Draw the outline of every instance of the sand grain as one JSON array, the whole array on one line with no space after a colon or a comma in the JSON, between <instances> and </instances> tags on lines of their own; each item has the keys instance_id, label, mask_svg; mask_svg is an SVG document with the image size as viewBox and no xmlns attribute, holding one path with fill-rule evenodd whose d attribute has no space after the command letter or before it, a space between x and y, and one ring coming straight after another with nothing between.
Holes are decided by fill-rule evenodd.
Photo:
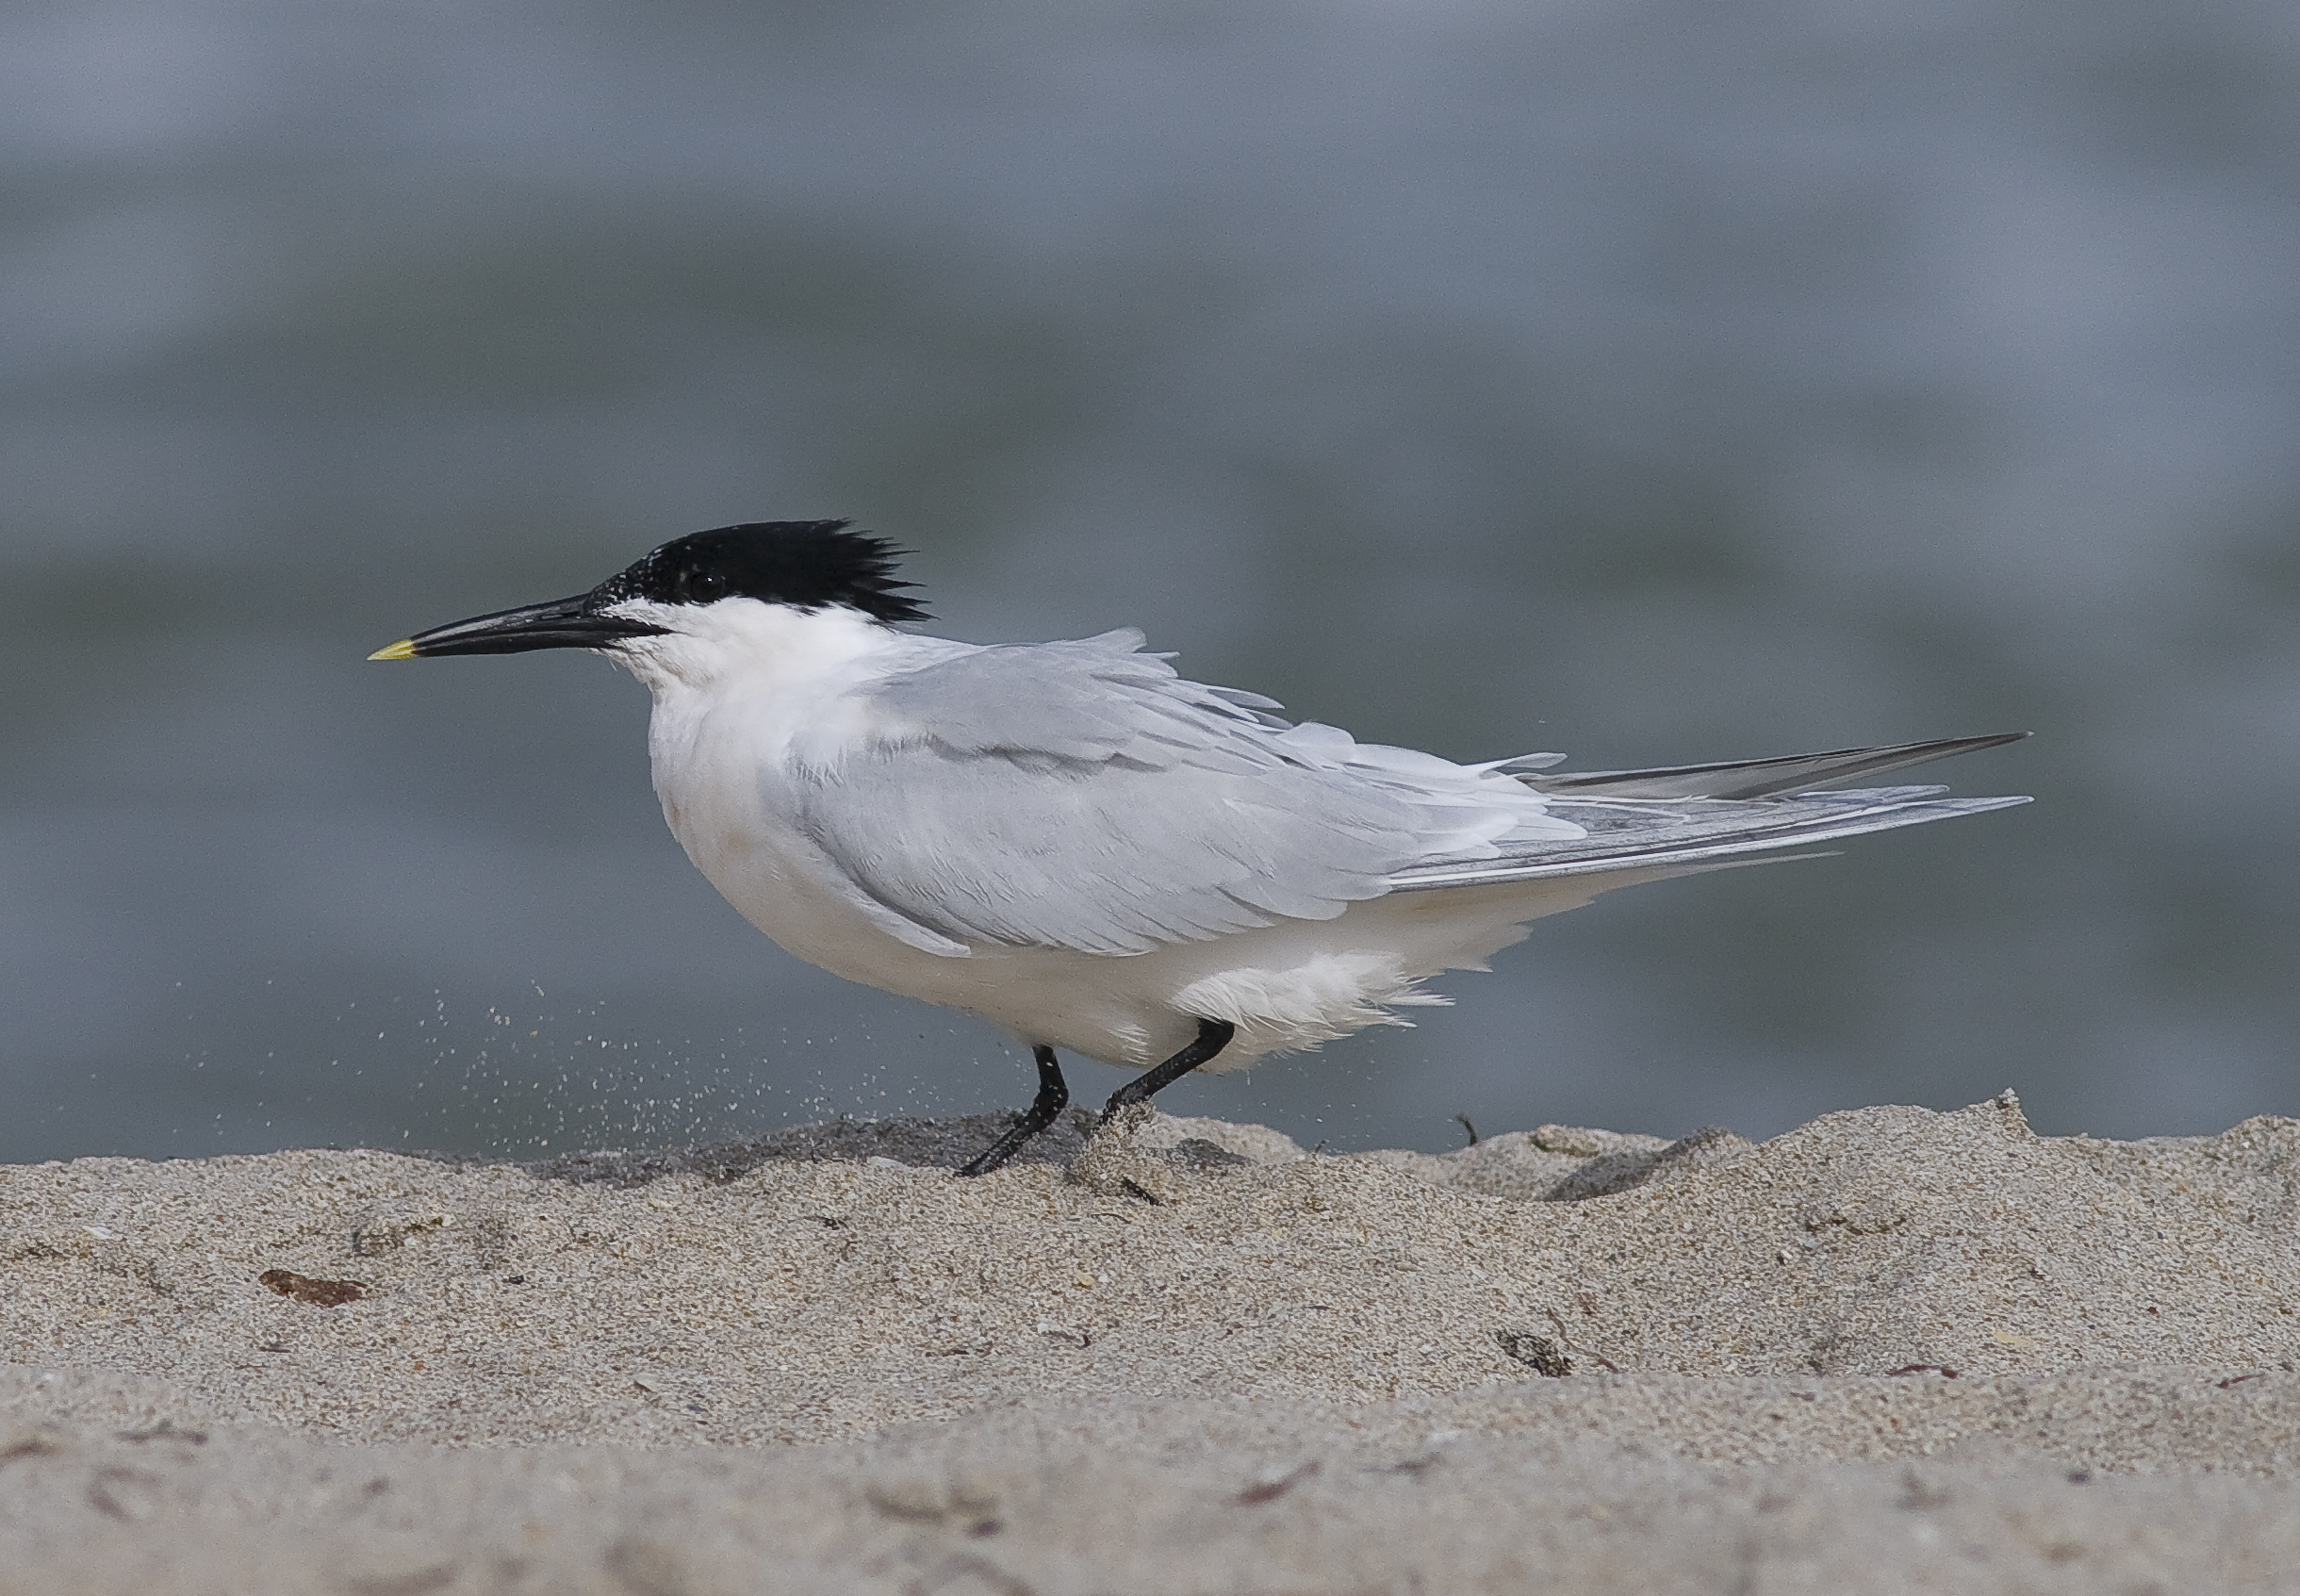
<instances>
[{"instance_id":1,"label":"sand grain","mask_svg":"<svg viewBox=\"0 0 2300 1596\"><path fill-rule=\"evenodd\" d=\"M2010 1095L1950 1114L1891 1107L1829 1116L1760 1146L1718 1131L1672 1142L1547 1126L1448 1155L1313 1156L1264 1128L1156 1117L1081 1161L1076 1124L991 1179L951 1178L994 1122L819 1127L741 1146L506 1164L328 1151L155 1163L103 1159L0 1171L0 1583L50 1591L148 1589L158 1558L189 1571L166 1588L405 1590L1527 1589L1570 1574L1580 1588L1948 1589L2300 1589L2300 1122L2254 1119L2218 1137L2128 1144L2034 1137Z\"/></svg>"}]
</instances>

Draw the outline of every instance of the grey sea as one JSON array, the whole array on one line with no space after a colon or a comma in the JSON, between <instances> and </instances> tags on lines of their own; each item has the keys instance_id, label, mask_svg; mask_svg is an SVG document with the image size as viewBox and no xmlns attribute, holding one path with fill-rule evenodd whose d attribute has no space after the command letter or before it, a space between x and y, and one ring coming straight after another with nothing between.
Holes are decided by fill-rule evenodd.
<instances>
[{"instance_id":1,"label":"grey sea","mask_svg":"<svg viewBox=\"0 0 2300 1596\"><path fill-rule=\"evenodd\" d=\"M1025 1052L988 1028L813 972L752 933L680 857L648 787L644 692L598 660L557 655L370 666L366 653L417 627L581 589L667 536L733 520L846 515L904 544L943 630L977 641L1075 635L1137 623L1191 676L1272 693L1298 715L1464 759L1558 749L1587 768L1679 763L2017 729L2036 738L1939 768L1963 793L2034 793L2032 807L1853 843L1842 858L1645 887L1547 923L1415 1024L1166 1094L1174 1111L1269 1122L1308 1145L1452 1147L1466 1132L1564 1122L1673 1135L1712 1123L1758 1138L1855 1103L1962 1104L2012 1086L2040 1131L2190 1133L2300 1107L2300 21L2271 0L1967 6L1418 3L745 7L78 0L0 14L0 1160L363 1145L526 1152L752 1134L801 1120L1019 1108L1032 1084Z\"/></svg>"}]
</instances>

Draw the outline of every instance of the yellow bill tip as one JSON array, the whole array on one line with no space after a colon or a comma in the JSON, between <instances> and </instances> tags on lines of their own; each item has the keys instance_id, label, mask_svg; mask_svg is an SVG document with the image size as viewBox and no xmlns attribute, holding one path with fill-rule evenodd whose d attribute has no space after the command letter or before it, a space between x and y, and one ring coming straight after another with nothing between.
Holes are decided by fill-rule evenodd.
<instances>
[{"instance_id":1,"label":"yellow bill tip","mask_svg":"<svg viewBox=\"0 0 2300 1596\"><path fill-rule=\"evenodd\" d=\"M371 661L398 660L416 657L416 652L411 639L403 639L375 651L367 657Z\"/></svg>"}]
</instances>

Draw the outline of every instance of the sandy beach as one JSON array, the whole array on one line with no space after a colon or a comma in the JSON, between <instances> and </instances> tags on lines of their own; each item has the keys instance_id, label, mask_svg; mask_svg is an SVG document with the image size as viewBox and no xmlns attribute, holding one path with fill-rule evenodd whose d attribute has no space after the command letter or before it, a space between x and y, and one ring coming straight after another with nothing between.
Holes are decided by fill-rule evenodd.
<instances>
[{"instance_id":1,"label":"sandy beach","mask_svg":"<svg viewBox=\"0 0 2300 1596\"><path fill-rule=\"evenodd\" d=\"M845 1124L715 1148L485 1163L353 1150L156 1162L103 1159L0 1169L0 1585L9 1591L1196 1592L1527 1590L2235 1591L2300 1587L2300 1122L2256 1118L2215 1137L2128 1143L2034 1136L2011 1094L1952 1113L1887 1107L1831 1115L1760 1145L1717 1131L1671 1142L1556 1126L1492 1137L1454 1154L1313 1154L1263 1128L1152 1115L1085 1148L1077 1120L989 1179L950 1176L999 1122Z\"/></svg>"}]
</instances>

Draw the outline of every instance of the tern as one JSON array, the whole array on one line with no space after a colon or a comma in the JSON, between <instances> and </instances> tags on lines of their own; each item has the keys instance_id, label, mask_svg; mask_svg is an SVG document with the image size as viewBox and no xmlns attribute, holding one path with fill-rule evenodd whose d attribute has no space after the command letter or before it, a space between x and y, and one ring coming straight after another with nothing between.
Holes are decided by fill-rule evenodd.
<instances>
[{"instance_id":1,"label":"tern","mask_svg":"<svg viewBox=\"0 0 2300 1596\"><path fill-rule=\"evenodd\" d=\"M376 651L377 660L579 648L609 656L649 688L651 779L670 829L697 867L749 922L793 954L849 979L987 1018L1031 1048L1040 1079L1034 1102L961 1176L996 1170L1068 1104L1058 1049L1141 1071L1109 1099L1103 1121L1195 1070L1224 1071L1401 1020L1396 1010L1447 1001L1421 984L1447 970L1476 970L1542 918L1619 887L1746 862L1776 850L2018 804L2026 798L1947 798L1937 785L1844 790L1832 784L2017 739L2022 732L1655 769L1556 773L1562 755L1534 754L1467 765L1278 716L1274 699L1185 680L1132 629L1076 640L985 647L900 630L928 617L895 573L901 550L840 519L724 526L668 541L583 594L435 627Z\"/></svg>"}]
</instances>

